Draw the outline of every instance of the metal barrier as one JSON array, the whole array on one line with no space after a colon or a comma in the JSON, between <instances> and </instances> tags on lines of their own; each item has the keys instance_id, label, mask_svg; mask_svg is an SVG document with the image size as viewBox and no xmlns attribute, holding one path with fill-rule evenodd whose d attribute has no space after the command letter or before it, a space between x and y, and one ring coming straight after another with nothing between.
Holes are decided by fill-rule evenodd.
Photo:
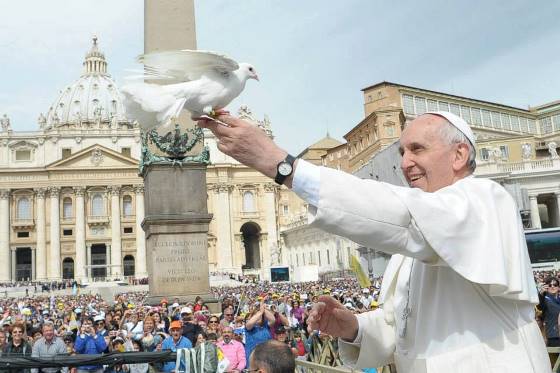
<instances>
[{"instance_id":1,"label":"metal barrier","mask_svg":"<svg viewBox=\"0 0 560 373\"><path fill-rule=\"evenodd\" d=\"M549 355L550 361L551 359L551 364L553 364L552 372L555 373L560 373L560 347L547 347L547 351Z\"/></svg>"},{"instance_id":2,"label":"metal barrier","mask_svg":"<svg viewBox=\"0 0 560 373\"><path fill-rule=\"evenodd\" d=\"M334 367L323 365L317 363L306 361L300 360L296 360L296 372L301 373L363 373L363 371L361 370L352 369L347 367L341 366ZM377 368L378 373L391 373L391 370L389 366Z\"/></svg>"}]
</instances>

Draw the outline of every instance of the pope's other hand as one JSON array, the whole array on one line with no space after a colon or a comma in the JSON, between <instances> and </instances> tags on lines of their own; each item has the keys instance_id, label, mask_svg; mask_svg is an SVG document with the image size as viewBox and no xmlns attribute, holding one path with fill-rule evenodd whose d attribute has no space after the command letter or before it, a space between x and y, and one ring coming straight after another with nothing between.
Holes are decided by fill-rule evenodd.
<instances>
[{"instance_id":1,"label":"pope's other hand","mask_svg":"<svg viewBox=\"0 0 560 373\"><path fill-rule=\"evenodd\" d=\"M359 324L356 315L346 308L334 298L329 296L320 296L317 303L314 304L307 321L309 330L319 330L330 335L342 338L347 341L353 341L357 336Z\"/></svg>"}]
</instances>

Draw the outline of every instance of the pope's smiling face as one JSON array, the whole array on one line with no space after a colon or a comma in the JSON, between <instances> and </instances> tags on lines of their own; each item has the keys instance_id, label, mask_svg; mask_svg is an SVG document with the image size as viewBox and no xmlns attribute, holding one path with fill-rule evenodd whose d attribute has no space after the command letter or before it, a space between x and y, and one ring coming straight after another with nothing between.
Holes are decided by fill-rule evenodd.
<instances>
[{"instance_id":1,"label":"pope's smiling face","mask_svg":"<svg viewBox=\"0 0 560 373\"><path fill-rule=\"evenodd\" d=\"M459 144L450 144L443 140L440 132L447 124L445 118L428 114L420 116L411 122L402 133L400 140L400 152L402 156L401 168L408 183L412 187L421 189L426 192L434 192L453 183L460 178L457 174L458 169L458 150Z\"/></svg>"}]
</instances>

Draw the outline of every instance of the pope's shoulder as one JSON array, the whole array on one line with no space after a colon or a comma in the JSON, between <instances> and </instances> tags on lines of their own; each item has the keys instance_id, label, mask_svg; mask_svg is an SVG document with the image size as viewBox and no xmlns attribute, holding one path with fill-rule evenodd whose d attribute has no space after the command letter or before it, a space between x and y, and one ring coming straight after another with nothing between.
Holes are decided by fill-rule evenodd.
<instances>
[{"instance_id":1,"label":"pope's shoulder","mask_svg":"<svg viewBox=\"0 0 560 373\"><path fill-rule=\"evenodd\" d=\"M510 193L500 184L490 179L484 178L478 178L471 175L458 181L452 185L459 188L464 189L474 189L474 191L485 192L483 191L489 192L498 196L504 197L514 200Z\"/></svg>"}]
</instances>

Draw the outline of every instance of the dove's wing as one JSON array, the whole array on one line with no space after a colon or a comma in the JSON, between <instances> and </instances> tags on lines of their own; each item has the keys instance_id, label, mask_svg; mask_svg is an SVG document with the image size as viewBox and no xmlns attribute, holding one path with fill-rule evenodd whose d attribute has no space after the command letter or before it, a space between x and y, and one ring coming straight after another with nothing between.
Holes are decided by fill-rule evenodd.
<instances>
[{"instance_id":1,"label":"dove's wing","mask_svg":"<svg viewBox=\"0 0 560 373\"><path fill-rule=\"evenodd\" d=\"M152 80L187 81L196 80L206 73L211 72L228 73L239 68L238 62L226 56L214 52L191 50L178 50L176 51L167 51L155 52L144 54L138 57L138 62L144 64L145 68L145 78Z\"/></svg>"}]
</instances>

